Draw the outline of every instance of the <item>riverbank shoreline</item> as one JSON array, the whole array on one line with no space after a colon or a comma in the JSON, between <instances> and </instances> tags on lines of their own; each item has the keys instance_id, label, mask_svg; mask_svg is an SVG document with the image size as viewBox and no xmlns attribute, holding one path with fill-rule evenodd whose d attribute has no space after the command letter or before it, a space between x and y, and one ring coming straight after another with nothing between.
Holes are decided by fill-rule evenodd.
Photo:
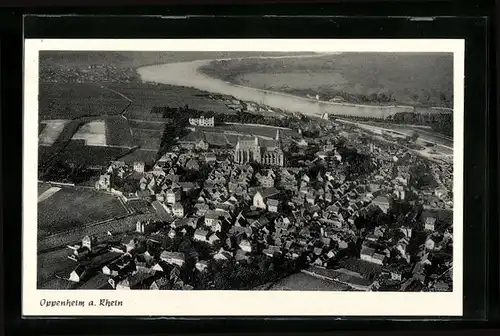
<instances>
[{"instance_id":1,"label":"riverbank shoreline","mask_svg":"<svg viewBox=\"0 0 500 336\"><path fill-rule=\"evenodd\" d=\"M231 59L213 59L198 68L198 72L203 75L207 76L211 78L223 81L228 84L241 87L254 89L275 94L280 94L286 96L292 96L326 104L333 104L341 106L389 108L396 108L394 107L413 109L413 112L418 113L421 109L433 111L431 113L441 114L453 113L453 108L439 105L414 104L410 102L404 101L376 102L378 101L368 102L357 102L346 99L342 101L338 101L315 99L313 96L318 92L309 92L313 94L304 96L295 92L292 86L288 92L277 87L273 88L268 88L258 84L253 85L248 83L243 83L239 78L240 75L252 74L273 75L279 76L282 72L270 73L261 73L256 70L255 72L249 71L234 75L220 73L214 72L217 68L216 62L225 61L240 61L244 58L235 58ZM265 59L287 58L289 57L259 57ZM318 54L317 57L325 56L327 54ZM245 59L252 59L256 57L249 57ZM341 53L332 53L336 55ZM293 69L289 72L293 73ZM301 56L294 56L296 58Z\"/></svg>"},{"instance_id":2,"label":"riverbank shoreline","mask_svg":"<svg viewBox=\"0 0 500 336\"><path fill-rule=\"evenodd\" d=\"M267 92L253 88L237 86L222 81L199 73L198 69L201 65L206 64L203 60L190 62L171 63L158 66L152 66L139 68L138 72L143 82L153 82L177 86L189 87L215 94L220 94L230 96L243 101L250 102L292 112L299 113L315 117L320 117L325 114L340 115L345 115L383 119L399 112L412 111L413 109L379 107L377 106L352 106L324 103L320 103L304 98L290 95L288 96L270 91Z\"/></svg>"}]
</instances>

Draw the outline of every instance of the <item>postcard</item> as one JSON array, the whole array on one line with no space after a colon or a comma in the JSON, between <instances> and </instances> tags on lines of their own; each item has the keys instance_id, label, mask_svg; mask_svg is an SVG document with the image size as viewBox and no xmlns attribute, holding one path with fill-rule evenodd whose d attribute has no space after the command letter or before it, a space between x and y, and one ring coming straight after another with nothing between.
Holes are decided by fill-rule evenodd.
<instances>
[{"instance_id":1,"label":"postcard","mask_svg":"<svg viewBox=\"0 0 500 336\"><path fill-rule=\"evenodd\" d=\"M25 39L23 159L23 316L461 316L463 295L463 192L464 40L424 39L132 39Z\"/></svg>"}]
</instances>

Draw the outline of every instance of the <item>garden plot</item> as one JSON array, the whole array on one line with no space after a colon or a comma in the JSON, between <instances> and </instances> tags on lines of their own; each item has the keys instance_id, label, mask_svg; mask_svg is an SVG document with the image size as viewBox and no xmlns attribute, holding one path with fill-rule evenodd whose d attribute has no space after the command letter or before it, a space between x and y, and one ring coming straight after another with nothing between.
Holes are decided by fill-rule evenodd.
<instances>
[{"instance_id":1,"label":"garden plot","mask_svg":"<svg viewBox=\"0 0 500 336\"><path fill-rule=\"evenodd\" d=\"M79 130L73 135L72 140L81 140L85 141L86 146L107 146L106 137L106 124L104 120L96 120L85 124L79 128Z\"/></svg>"},{"instance_id":2,"label":"garden plot","mask_svg":"<svg viewBox=\"0 0 500 336\"><path fill-rule=\"evenodd\" d=\"M69 122L69 120L46 120L41 122L42 128L41 132L39 136L39 144L43 146L51 146L57 139L66 126Z\"/></svg>"}]
</instances>

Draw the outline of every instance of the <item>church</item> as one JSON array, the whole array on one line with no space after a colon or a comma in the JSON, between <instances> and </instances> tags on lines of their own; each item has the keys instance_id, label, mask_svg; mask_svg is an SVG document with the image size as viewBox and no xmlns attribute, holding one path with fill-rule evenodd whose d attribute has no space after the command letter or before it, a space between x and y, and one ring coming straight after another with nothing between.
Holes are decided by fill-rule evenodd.
<instances>
[{"instance_id":1,"label":"church","mask_svg":"<svg viewBox=\"0 0 500 336\"><path fill-rule=\"evenodd\" d=\"M259 143L259 139L255 136L254 140L238 140L235 150L234 157L234 161L239 164L244 164L253 161L267 165L284 166L284 154L281 145L280 133L278 128L275 139L270 143L263 146Z\"/></svg>"}]
</instances>

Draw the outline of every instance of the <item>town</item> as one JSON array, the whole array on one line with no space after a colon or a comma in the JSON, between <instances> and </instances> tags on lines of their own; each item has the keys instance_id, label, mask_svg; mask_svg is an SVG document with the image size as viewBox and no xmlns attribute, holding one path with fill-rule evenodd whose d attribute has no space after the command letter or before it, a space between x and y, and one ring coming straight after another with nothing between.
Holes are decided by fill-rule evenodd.
<instances>
[{"instance_id":1,"label":"town","mask_svg":"<svg viewBox=\"0 0 500 336\"><path fill-rule=\"evenodd\" d=\"M222 123L212 115L190 116L182 127L187 133L172 140L152 167L143 161L114 161L102 171L94 187L97 192L114 195L127 207L139 212L137 204L146 204L153 209L152 215L135 223L135 230L83 236L80 242L68 245L68 256L75 265L63 278L75 289L123 289L190 290L205 289L272 290L286 278L299 274L326 284L328 290L357 291L452 291L453 211L453 163L449 156L430 156L422 149L433 144L423 142L416 136L402 136L396 132L378 132L326 115L322 118L292 116L287 127L251 124L248 129L266 129L266 135L251 131L244 134L218 127ZM214 140L216 132L233 140L222 143ZM295 289L288 284L283 287Z\"/></svg>"}]
</instances>

